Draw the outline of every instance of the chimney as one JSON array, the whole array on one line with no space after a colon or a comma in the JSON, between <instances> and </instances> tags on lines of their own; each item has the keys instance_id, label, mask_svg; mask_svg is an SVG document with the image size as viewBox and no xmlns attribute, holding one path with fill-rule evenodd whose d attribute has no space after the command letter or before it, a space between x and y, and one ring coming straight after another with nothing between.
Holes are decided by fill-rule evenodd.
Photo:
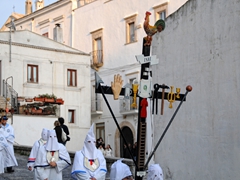
<instances>
[{"instance_id":1,"label":"chimney","mask_svg":"<svg viewBox=\"0 0 240 180\"><path fill-rule=\"evenodd\" d=\"M44 0L36 0L35 3L35 10L38 10L44 7Z\"/></svg>"},{"instance_id":2,"label":"chimney","mask_svg":"<svg viewBox=\"0 0 240 180\"><path fill-rule=\"evenodd\" d=\"M25 3L25 14L27 15L32 13L32 0L26 0Z\"/></svg>"},{"instance_id":3,"label":"chimney","mask_svg":"<svg viewBox=\"0 0 240 180\"><path fill-rule=\"evenodd\" d=\"M61 27L61 24L55 24L55 28L53 30L53 39L56 41L60 43L63 43L63 37L62 39L63 33L63 31Z\"/></svg>"}]
</instances>

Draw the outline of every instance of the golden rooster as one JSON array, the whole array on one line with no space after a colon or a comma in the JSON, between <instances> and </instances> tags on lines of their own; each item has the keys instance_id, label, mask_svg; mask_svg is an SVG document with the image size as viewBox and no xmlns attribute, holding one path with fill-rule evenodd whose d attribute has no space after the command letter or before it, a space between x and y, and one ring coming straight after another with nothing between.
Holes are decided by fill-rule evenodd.
<instances>
[{"instance_id":1,"label":"golden rooster","mask_svg":"<svg viewBox=\"0 0 240 180\"><path fill-rule=\"evenodd\" d=\"M144 39L147 41L144 44L144 46L149 46L151 45L152 37L157 31L160 32L165 29L165 24L164 20L161 19L157 21L154 25L154 26L149 25L149 17L151 14L151 13L147 11L145 14L145 20L143 25L144 27L144 29L147 35Z\"/></svg>"}]
</instances>

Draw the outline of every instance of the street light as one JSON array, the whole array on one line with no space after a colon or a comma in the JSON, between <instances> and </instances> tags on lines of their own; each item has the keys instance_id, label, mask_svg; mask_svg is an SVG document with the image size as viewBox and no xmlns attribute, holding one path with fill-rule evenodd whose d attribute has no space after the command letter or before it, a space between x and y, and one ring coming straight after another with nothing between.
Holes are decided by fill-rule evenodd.
<instances>
[{"instance_id":1,"label":"street light","mask_svg":"<svg viewBox=\"0 0 240 180\"><path fill-rule=\"evenodd\" d=\"M9 62L11 62L11 43L12 45L11 38L11 34L13 28L13 31L16 31L16 29L15 25L13 21L13 19L11 19L10 31L9 44Z\"/></svg>"}]
</instances>

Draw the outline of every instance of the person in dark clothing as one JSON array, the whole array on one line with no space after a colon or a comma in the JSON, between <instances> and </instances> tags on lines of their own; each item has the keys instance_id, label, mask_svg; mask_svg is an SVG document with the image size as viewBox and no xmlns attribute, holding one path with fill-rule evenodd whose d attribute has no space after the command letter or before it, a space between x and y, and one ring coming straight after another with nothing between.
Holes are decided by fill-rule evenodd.
<instances>
[{"instance_id":1,"label":"person in dark clothing","mask_svg":"<svg viewBox=\"0 0 240 180\"><path fill-rule=\"evenodd\" d=\"M124 158L132 159L131 158L131 156L129 150L128 150L126 145L124 143L124 148L123 152ZM128 143L128 146L131 152L132 152L132 148L131 143Z\"/></svg>"},{"instance_id":2,"label":"person in dark clothing","mask_svg":"<svg viewBox=\"0 0 240 180\"><path fill-rule=\"evenodd\" d=\"M60 124L61 127L67 136L67 141L64 142L64 145L66 145L66 142L69 141L70 141L69 133L70 135L68 127L64 124L64 118L60 117L59 116L58 120Z\"/></svg>"},{"instance_id":3,"label":"person in dark clothing","mask_svg":"<svg viewBox=\"0 0 240 180\"><path fill-rule=\"evenodd\" d=\"M101 144L103 148L104 146L105 148L105 144L102 137L100 137L99 140L98 138L96 143L97 149Z\"/></svg>"},{"instance_id":4,"label":"person in dark clothing","mask_svg":"<svg viewBox=\"0 0 240 180\"><path fill-rule=\"evenodd\" d=\"M58 143L64 144L63 140L62 139L62 129L60 125L59 121L55 121L54 124L55 128L54 129L56 133L58 141Z\"/></svg>"},{"instance_id":5,"label":"person in dark clothing","mask_svg":"<svg viewBox=\"0 0 240 180\"><path fill-rule=\"evenodd\" d=\"M137 143L136 141L133 145L132 149L132 153L135 160L136 160L137 156Z\"/></svg>"}]
</instances>

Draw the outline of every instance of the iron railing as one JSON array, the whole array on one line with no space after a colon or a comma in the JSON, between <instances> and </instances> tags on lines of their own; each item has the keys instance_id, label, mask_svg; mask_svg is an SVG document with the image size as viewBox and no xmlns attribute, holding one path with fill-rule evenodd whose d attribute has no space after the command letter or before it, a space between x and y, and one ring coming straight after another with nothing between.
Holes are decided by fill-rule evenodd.
<instances>
[{"instance_id":1,"label":"iron railing","mask_svg":"<svg viewBox=\"0 0 240 180\"><path fill-rule=\"evenodd\" d=\"M101 50L96 50L94 51L93 51L90 53L91 57L91 64L96 65L97 65L101 66L103 63L103 51Z\"/></svg>"},{"instance_id":2,"label":"iron railing","mask_svg":"<svg viewBox=\"0 0 240 180\"><path fill-rule=\"evenodd\" d=\"M102 104L102 99L98 99L96 100L92 100L91 103L91 112L102 111L103 111Z\"/></svg>"},{"instance_id":3,"label":"iron railing","mask_svg":"<svg viewBox=\"0 0 240 180\"><path fill-rule=\"evenodd\" d=\"M131 97L128 99L120 99L119 101L120 113L129 112L129 111L138 110L138 109L131 107L131 105L133 102L133 98ZM135 104L139 104L138 101L139 98L137 98L137 103Z\"/></svg>"},{"instance_id":4,"label":"iron railing","mask_svg":"<svg viewBox=\"0 0 240 180\"><path fill-rule=\"evenodd\" d=\"M7 101L8 101L11 107L11 111L12 115L14 113L18 114L18 93L14 90L12 86L8 84L4 79L3 82L3 96L6 100Z\"/></svg>"}]
</instances>

